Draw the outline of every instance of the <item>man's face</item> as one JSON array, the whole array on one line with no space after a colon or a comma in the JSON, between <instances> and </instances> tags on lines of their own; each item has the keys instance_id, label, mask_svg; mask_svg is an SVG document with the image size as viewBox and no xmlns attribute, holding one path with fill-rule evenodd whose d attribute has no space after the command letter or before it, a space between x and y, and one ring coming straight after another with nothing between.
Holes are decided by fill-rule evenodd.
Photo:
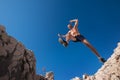
<instances>
[{"instance_id":1,"label":"man's face","mask_svg":"<svg viewBox=\"0 0 120 80\"><path fill-rule=\"evenodd\" d=\"M72 25L70 24L68 24L68 29L72 29Z\"/></svg>"}]
</instances>

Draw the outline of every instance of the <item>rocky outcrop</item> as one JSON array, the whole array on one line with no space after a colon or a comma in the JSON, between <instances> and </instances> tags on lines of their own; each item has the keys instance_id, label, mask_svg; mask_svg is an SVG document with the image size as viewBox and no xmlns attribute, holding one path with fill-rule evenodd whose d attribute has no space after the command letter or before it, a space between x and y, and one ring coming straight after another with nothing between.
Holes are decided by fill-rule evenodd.
<instances>
[{"instance_id":1,"label":"rocky outcrop","mask_svg":"<svg viewBox=\"0 0 120 80\"><path fill-rule=\"evenodd\" d=\"M74 77L76 78L72 78L71 80L82 80L78 77Z\"/></svg>"},{"instance_id":2,"label":"rocky outcrop","mask_svg":"<svg viewBox=\"0 0 120 80\"><path fill-rule=\"evenodd\" d=\"M49 80L54 80L54 73L50 71L51 72L47 72L45 78L47 78Z\"/></svg>"},{"instance_id":3,"label":"rocky outcrop","mask_svg":"<svg viewBox=\"0 0 120 80\"><path fill-rule=\"evenodd\" d=\"M93 75L91 76L87 75L83 75L83 79L78 78L74 78L71 80L120 80L120 42L119 42L117 47L118 48L114 49L114 53L113 54L107 61L108 62L105 62L103 66Z\"/></svg>"},{"instance_id":4,"label":"rocky outcrop","mask_svg":"<svg viewBox=\"0 0 120 80\"><path fill-rule=\"evenodd\" d=\"M40 75L36 75L36 61L34 55L32 51L25 48L25 47L22 43L18 41L14 38L6 33L5 29L6 28L0 25L0 80L46 80L48 79Z\"/></svg>"}]
</instances>

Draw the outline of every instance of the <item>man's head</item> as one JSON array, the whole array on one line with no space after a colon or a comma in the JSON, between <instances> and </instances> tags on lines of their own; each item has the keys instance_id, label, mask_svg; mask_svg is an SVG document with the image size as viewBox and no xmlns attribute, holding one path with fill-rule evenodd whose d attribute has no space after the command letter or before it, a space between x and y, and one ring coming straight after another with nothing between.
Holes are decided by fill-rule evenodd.
<instances>
[{"instance_id":1,"label":"man's head","mask_svg":"<svg viewBox=\"0 0 120 80\"><path fill-rule=\"evenodd\" d=\"M70 24L68 24L68 29L72 29L73 26Z\"/></svg>"}]
</instances>

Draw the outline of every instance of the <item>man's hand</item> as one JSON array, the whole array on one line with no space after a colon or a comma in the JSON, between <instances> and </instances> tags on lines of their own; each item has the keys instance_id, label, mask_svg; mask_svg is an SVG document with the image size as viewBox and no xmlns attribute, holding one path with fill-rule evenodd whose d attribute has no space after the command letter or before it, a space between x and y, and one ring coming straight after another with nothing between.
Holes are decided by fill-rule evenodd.
<instances>
[{"instance_id":1,"label":"man's hand","mask_svg":"<svg viewBox=\"0 0 120 80\"><path fill-rule=\"evenodd\" d=\"M58 33L59 38L60 36L60 34Z\"/></svg>"},{"instance_id":2,"label":"man's hand","mask_svg":"<svg viewBox=\"0 0 120 80\"><path fill-rule=\"evenodd\" d=\"M68 22L72 23L74 21L71 20Z\"/></svg>"},{"instance_id":3,"label":"man's hand","mask_svg":"<svg viewBox=\"0 0 120 80\"><path fill-rule=\"evenodd\" d=\"M58 33L58 37L61 37L65 38L66 36L67 35L63 35Z\"/></svg>"}]
</instances>

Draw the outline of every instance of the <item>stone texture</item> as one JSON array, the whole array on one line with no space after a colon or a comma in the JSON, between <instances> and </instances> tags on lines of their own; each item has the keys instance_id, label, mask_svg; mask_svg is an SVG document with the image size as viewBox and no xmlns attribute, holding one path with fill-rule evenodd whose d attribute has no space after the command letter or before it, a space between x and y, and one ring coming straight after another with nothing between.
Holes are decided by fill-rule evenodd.
<instances>
[{"instance_id":1,"label":"stone texture","mask_svg":"<svg viewBox=\"0 0 120 80\"><path fill-rule=\"evenodd\" d=\"M80 80L80 78L78 77L74 77L76 78L72 78L71 80Z\"/></svg>"},{"instance_id":2,"label":"stone texture","mask_svg":"<svg viewBox=\"0 0 120 80\"><path fill-rule=\"evenodd\" d=\"M0 56L2 57L6 57L7 55L7 54L6 50L2 47L0 45Z\"/></svg>"},{"instance_id":3,"label":"stone texture","mask_svg":"<svg viewBox=\"0 0 120 80\"><path fill-rule=\"evenodd\" d=\"M36 60L34 56L34 53L30 50L26 49L24 45L20 42L19 42L14 38L13 37L8 35L6 32L6 30L4 26L0 25L0 80L53 80L53 76L52 74L52 79L48 79L40 75L36 75ZM50 75L49 77L51 78Z\"/></svg>"},{"instance_id":4,"label":"stone texture","mask_svg":"<svg viewBox=\"0 0 120 80\"><path fill-rule=\"evenodd\" d=\"M46 78L49 80L54 80L54 73L52 72L47 72L46 74Z\"/></svg>"},{"instance_id":5,"label":"stone texture","mask_svg":"<svg viewBox=\"0 0 120 80\"><path fill-rule=\"evenodd\" d=\"M120 80L120 43L119 41L117 48L115 48L113 54L112 55L104 64L95 74L90 76L85 74L84 76L83 74L83 79L81 80ZM76 78L75 80L77 80Z\"/></svg>"}]
</instances>

